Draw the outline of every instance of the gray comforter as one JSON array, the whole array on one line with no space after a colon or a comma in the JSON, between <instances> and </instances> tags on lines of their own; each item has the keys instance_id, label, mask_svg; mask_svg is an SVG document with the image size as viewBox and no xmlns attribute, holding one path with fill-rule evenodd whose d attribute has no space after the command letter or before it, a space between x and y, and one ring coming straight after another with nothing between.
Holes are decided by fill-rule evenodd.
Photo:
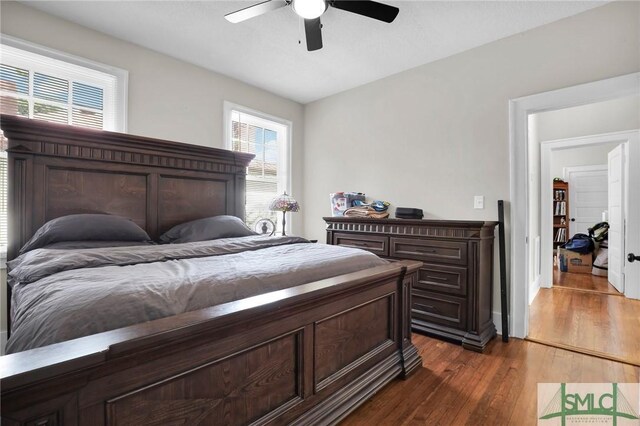
<instances>
[{"instance_id":1,"label":"gray comforter","mask_svg":"<svg viewBox=\"0 0 640 426\"><path fill-rule=\"evenodd\" d=\"M9 263L9 284L13 287L12 310L12 332L7 347L8 354L190 311L384 264L383 260L365 251L321 244L311 244L301 238L252 236L193 243L153 246L123 247L71 250L38 249L27 253Z\"/></svg>"}]
</instances>

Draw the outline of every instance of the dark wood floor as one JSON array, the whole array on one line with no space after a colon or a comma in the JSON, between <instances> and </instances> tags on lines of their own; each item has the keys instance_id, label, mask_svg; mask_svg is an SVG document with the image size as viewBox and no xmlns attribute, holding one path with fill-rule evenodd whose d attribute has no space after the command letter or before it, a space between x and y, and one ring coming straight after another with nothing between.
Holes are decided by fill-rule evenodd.
<instances>
[{"instance_id":1,"label":"dark wood floor","mask_svg":"<svg viewBox=\"0 0 640 426\"><path fill-rule=\"evenodd\" d=\"M552 382L638 382L640 378L640 368L629 365L601 359L523 340L511 339L508 344L494 338L483 355L463 349L459 346L420 335L414 335L413 339L423 358L423 367L406 380L396 380L387 386L342 422L343 426L356 425L535 425L537 415L537 383Z\"/></svg>"},{"instance_id":2,"label":"dark wood floor","mask_svg":"<svg viewBox=\"0 0 640 426\"><path fill-rule=\"evenodd\" d=\"M591 274L584 274L561 272L554 268L553 282L553 286L558 287L563 287L581 290L600 292L620 296L624 296L614 288L608 281L607 277L595 276Z\"/></svg>"}]
</instances>

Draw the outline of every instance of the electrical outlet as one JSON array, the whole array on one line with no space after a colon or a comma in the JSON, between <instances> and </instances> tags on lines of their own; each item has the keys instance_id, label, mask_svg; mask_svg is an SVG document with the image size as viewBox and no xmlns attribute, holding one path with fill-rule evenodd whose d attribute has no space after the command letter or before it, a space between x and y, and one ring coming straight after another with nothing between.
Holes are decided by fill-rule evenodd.
<instances>
[{"instance_id":1,"label":"electrical outlet","mask_svg":"<svg viewBox=\"0 0 640 426\"><path fill-rule=\"evenodd\" d=\"M484 209L484 196L474 196L474 209Z\"/></svg>"}]
</instances>

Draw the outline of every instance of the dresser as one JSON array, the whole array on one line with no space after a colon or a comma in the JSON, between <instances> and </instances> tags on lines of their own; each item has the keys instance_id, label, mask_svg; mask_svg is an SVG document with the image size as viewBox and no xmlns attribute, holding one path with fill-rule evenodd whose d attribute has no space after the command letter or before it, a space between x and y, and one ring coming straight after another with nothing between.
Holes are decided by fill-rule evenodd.
<instances>
[{"instance_id":1,"label":"dresser","mask_svg":"<svg viewBox=\"0 0 640 426\"><path fill-rule=\"evenodd\" d=\"M375 219L332 217L325 217L328 244L364 249L390 261L406 259L418 260L423 262L412 290L412 327L414 331L459 342L467 349L483 352L487 342L497 334L492 318L493 246L495 228L498 222L395 219Z\"/></svg>"}]
</instances>

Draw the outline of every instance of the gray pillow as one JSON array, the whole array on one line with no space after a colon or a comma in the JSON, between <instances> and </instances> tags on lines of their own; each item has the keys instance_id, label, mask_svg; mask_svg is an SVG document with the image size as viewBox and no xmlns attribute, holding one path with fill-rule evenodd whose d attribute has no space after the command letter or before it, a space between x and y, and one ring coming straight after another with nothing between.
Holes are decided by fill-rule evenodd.
<instances>
[{"instance_id":1,"label":"gray pillow","mask_svg":"<svg viewBox=\"0 0 640 426\"><path fill-rule=\"evenodd\" d=\"M140 242L150 241L149 235L130 219L119 216L104 214L76 214L57 218L45 223L21 249L20 254L55 243L67 241L134 241Z\"/></svg>"},{"instance_id":2,"label":"gray pillow","mask_svg":"<svg viewBox=\"0 0 640 426\"><path fill-rule=\"evenodd\" d=\"M249 236L257 234L248 228L242 220L234 216L223 215L200 219L180 224L175 226L160 236L161 243L183 243L212 240L216 239Z\"/></svg>"}]
</instances>

